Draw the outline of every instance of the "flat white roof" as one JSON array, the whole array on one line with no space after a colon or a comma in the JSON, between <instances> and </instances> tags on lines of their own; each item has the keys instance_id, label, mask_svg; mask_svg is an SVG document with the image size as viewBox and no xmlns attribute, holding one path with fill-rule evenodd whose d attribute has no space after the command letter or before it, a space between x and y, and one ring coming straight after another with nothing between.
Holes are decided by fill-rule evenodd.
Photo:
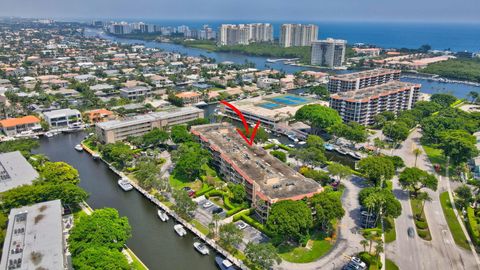
<instances>
[{"instance_id":1,"label":"flat white roof","mask_svg":"<svg viewBox=\"0 0 480 270\"><path fill-rule=\"evenodd\" d=\"M125 127L132 125L144 123L151 122L158 120L162 120L184 115L195 113L200 113L204 111L200 109L195 107L179 107L181 108L176 108L169 110L158 112L149 113L149 114L140 115L125 119L121 120L115 120L98 123L96 125L100 128L104 130L108 130Z\"/></svg>"},{"instance_id":2,"label":"flat white roof","mask_svg":"<svg viewBox=\"0 0 480 270\"><path fill-rule=\"evenodd\" d=\"M62 117L63 116L69 115L80 114L80 113L78 110L74 109L61 109L57 110L49 111L43 113L44 116L48 118Z\"/></svg>"},{"instance_id":3,"label":"flat white roof","mask_svg":"<svg viewBox=\"0 0 480 270\"><path fill-rule=\"evenodd\" d=\"M35 169L28 162L18 150L14 152L4 153L0 154L0 192L3 192L19 186L24 185L31 184L39 175Z\"/></svg>"},{"instance_id":4,"label":"flat white roof","mask_svg":"<svg viewBox=\"0 0 480 270\"><path fill-rule=\"evenodd\" d=\"M54 200L14 209L10 211L8 226L0 265L0 269L64 269L65 265L63 241L62 209L60 200ZM15 265L15 268L9 268L10 265Z\"/></svg>"}]
</instances>

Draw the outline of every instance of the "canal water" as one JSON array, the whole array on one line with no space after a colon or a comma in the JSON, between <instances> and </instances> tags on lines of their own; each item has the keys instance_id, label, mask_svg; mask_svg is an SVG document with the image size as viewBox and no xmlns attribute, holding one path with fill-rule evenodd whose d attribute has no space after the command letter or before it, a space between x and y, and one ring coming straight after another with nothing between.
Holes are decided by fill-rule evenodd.
<instances>
[{"instance_id":1,"label":"canal water","mask_svg":"<svg viewBox=\"0 0 480 270\"><path fill-rule=\"evenodd\" d=\"M254 56L250 56L236 53L222 52L212 52L202 49L187 47L178 44L168 43L163 43L152 41L146 41L131 39L119 38L108 35L104 32L97 29L85 28L85 36L90 37L98 36L105 39L126 44L142 44L148 48L156 48L172 52L176 52L192 56L204 56L215 59L217 63L228 61L240 64L243 64L247 62L254 63L256 68L261 69L269 69L271 68L292 74L298 71L307 70L314 70L318 71L321 69L308 67L301 67L284 64L283 62L269 63L267 61L268 57ZM475 91L480 92L480 87L476 86L459 83L441 82L420 78L401 78L402 81L417 83L422 84L421 92L430 94L439 93L450 93L460 98L465 98L470 91ZM337 71L343 73L348 71Z\"/></svg>"},{"instance_id":2,"label":"canal water","mask_svg":"<svg viewBox=\"0 0 480 270\"><path fill-rule=\"evenodd\" d=\"M204 256L195 251L193 246L194 235L190 233L181 239L173 230L174 223L171 219L168 223L160 221L156 213L158 208L135 190L128 192L123 192L117 184L118 176L114 173L101 161L95 161L88 153L75 151L73 147L85 137L84 131L79 133L63 134L48 138L44 137L40 139L40 147L33 152L46 155L52 161L63 161L69 163L78 170L81 178L80 186L88 192L90 196L86 202L94 209L109 207L117 209L121 216L127 216L132 227L132 237L128 240L127 244L144 263L152 270L163 270L186 269L205 270L216 269L214 261L214 255Z\"/></svg>"}]
</instances>

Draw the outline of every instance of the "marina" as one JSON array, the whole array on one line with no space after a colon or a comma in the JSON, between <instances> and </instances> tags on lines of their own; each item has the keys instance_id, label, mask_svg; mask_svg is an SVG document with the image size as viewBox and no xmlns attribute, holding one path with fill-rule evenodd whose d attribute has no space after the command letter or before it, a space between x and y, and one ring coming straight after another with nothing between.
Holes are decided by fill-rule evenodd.
<instances>
[{"instance_id":1,"label":"marina","mask_svg":"<svg viewBox=\"0 0 480 270\"><path fill-rule=\"evenodd\" d=\"M192 247L194 242L198 240L193 233L180 238L173 231L173 221L160 222L157 213L159 207L152 198L147 198L148 192L125 192L116 184L120 176L112 170L103 162L96 161L89 155L85 153L75 154L74 146L80 142L85 136L85 132L63 134L50 138L40 138L40 147L33 152L44 154L53 161L63 161L69 163L79 171L81 180L80 184L90 195L86 202L94 209L109 207L117 209L121 216L127 216L132 227L132 236L127 242L128 247L152 270L187 269L210 270L215 269L215 254L201 255ZM191 225L192 230L186 227L189 231L196 230ZM207 241L201 240L209 245Z\"/></svg>"}]
</instances>

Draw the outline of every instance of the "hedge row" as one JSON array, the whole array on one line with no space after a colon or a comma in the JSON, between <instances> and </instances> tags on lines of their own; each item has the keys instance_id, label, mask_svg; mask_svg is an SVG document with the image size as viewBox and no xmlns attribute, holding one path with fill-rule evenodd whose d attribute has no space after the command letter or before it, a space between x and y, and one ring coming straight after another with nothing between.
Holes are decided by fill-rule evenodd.
<instances>
[{"instance_id":1,"label":"hedge row","mask_svg":"<svg viewBox=\"0 0 480 270\"><path fill-rule=\"evenodd\" d=\"M236 208L231 202L229 197L224 194L223 202L224 202L225 207L229 210L235 209Z\"/></svg>"},{"instance_id":2,"label":"hedge row","mask_svg":"<svg viewBox=\"0 0 480 270\"><path fill-rule=\"evenodd\" d=\"M470 207L468 207L467 212L468 221L466 222L467 228L471 237L472 241L476 244L474 245L480 245L480 234L478 228L478 224L475 215L474 209Z\"/></svg>"},{"instance_id":3,"label":"hedge row","mask_svg":"<svg viewBox=\"0 0 480 270\"><path fill-rule=\"evenodd\" d=\"M202 196L203 195L207 193L208 192L212 191L214 188L213 186L209 186L208 188L200 190L197 194L196 192L196 197Z\"/></svg>"},{"instance_id":4,"label":"hedge row","mask_svg":"<svg viewBox=\"0 0 480 270\"><path fill-rule=\"evenodd\" d=\"M226 215L229 216L231 216L239 212L245 208L243 206L239 206L239 207L234 208L227 211Z\"/></svg>"},{"instance_id":5,"label":"hedge row","mask_svg":"<svg viewBox=\"0 0 480 270\"><path fill-rule=\"evenodd\" d=\"M284 150L288 151L292 151L294 149L292 148L291 148L283 144L279 144L278 147Z\"/></svg>"},{"instance_id":6,"label":"hedge row","mask_svg":"<svg viewBox=\"0 0 480 270\"><path fill-rule=\"evenodd\" d=\"M274 147L275 147L276 144L272 143L272 144L265 145L263 148L266 150L270 149Z\"/></svg>"},{"instance_id":7,"label":"hedge row","mask_svg":"<svg viewBox=\"0 0 480 270\"><path fill-rule=\"evenodd\" d=\"M214 196L224 196L225 192L218 190L211 190L205 193L205 197L208 198Z\"/></svg>"},{"instance_id":8,"label":"hedge row","mask_svg":"<svg viewBox=\"0 0 480 270\"><path fill-rule=\"evenodd\" d=\"M240 219L241 219L248 224L253 227L260 231L266 235L270 237L272 237L272 233L271 232L267 230L265 226L246 214L247 213L242 213L242 215L240 215Z\"/></svg>"}]
</instances>

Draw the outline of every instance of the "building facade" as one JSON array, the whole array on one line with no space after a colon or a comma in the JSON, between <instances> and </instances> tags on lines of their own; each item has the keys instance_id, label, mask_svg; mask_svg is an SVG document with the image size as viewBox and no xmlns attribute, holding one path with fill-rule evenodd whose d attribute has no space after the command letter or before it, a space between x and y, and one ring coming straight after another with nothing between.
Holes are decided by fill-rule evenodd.
<instances>
[{"instance_id":1,"label":"building facade","mask_svg":"<svg viewBox=\"0 0 480 270\"><path fill-rule=\"evenodd\" d=\"M303 46L311 46L312 42L318 39L318 26L311 24L306 25L302 24L282 24L280 34L280 44L282 47Z\"/></svg>"},{"instance_id":2,"label":"building facade","mask_svg":"<svg viewBox=\"0 0 480 270\"><path fill-rule=\"evenodd\" d=\"M411 109L418 100L419 96L419 90L422 85L396 81L392 81L387 83L379 85L364 88L359 90L343 92L339 92L330 96L330 107L338 111L344 122L348 122L353 121L365 126L374 124L374 116L385 111L390 111L396 114L402 111Z\"/></svg>"},{"instance_id":3,"label":"building facade","mask_svg":"<svg viewBox=\"0 0 480 270\"><path fill-rule=\"evenodd\" d=\"M218 46L233 45L249 45L249 28L244 24L235 25L231 24L222 24L219 29Z\"/></svg>"},{"instance_id":4,"label":"building facade","mask_svg":"<svg viewBox=\"0 0 480 270\"><path fill-rule=\"evenodd\" d=\"M76 126L82 124L82 119L81 115L79 111L75 109L59 109L61 110L56 110L45 112L43 114L44 119L45 119L51 128L60 128Z\"/></svg>"},{"instance_id":5,"label":"building facade","mask_svg":"<svg viewBox=\"0 0 480 270\"><path fill-rule=\"evenodd\" d=\"M251 43L260 42L273 42L273 26L268 23L254 23L250 24L240 24L236 25L232 24L222 24L219 29L218 40L218 46L231 45L247 45Z\"/></svg>"},{"instance_id":6,"label":"building facade","mask_svg":"<svg viewBox=\"0 0 480 270\"><path fill-rule=\"evenodd\" d=\"M27 132L31 131L33 132L42 130L40 123L40 119L32 115L28 115L30 116L26 116L18 118L10 118L0 121L0 127L4 134L8 136L14 136L23 132Z\"/></svg>"},{"instance_id":7,"label":"building facade","mask_svg":"<svg viewBox=\"0 0 480 270\"><path fill-rule=\"evenodd\" d=\"M329 39L316 41L312 42L311 53L311 64L316 65L334 68L337 67L343 67L345 60L346 47L347 41L343 40L333 39Z\"/></svg>"},{"instance_id":8,"label":"building facade","mask_svg":"<svg viewBox=\"0 0 480 270\"><path fill-rule=\"evenodd\" d=\"M96 126L96 132L97 136L102 143L112 143L124 140L130 136L141 136L155 128L167 128L174 125L184 124L193 120L204 117L204 111L195 107L182 107L167 111L156 112L120 120L116 120L98 123Z\"/></svg>"},{"instance_id":9,"label":"building facade","mask_svg":"<svg viewBox=\"0 0 480 270\"><path fill-rule=\"evenodd\" d=\"M119 90L120 92L120 96L127 99L137 101L135 100L140 100L145 99L152 96L152 88L147 86L135 86L133 87L126 87Z\"/></svg>"},{"instance_id":10,"label":"building facade","mask_svg":"<svg viewBox=\"0 0 480 270\"><path fill-rule=\"evenodd\" d=\"M400 80L401 70L385 69L381 68L377 69L345 74L338 75L334 76L329 79L328 88L329 92L333 93L351 91L362 89L368 87L384 84L391 81L396 81Z\"/></svg>"},{"instance_id":11,"label":"building facade","mask_svg":"<svg viewBox=\"0 0 480 270\"><path fill-rule=\"evenodd\" d=\"M250 147L246 143L237 132L233 125L225 123L203 125L191 127L191 132L196 136L204 148L208 149L211 153L213 159L213 163L217 170L226 181L241 184L245 187L248 200L255 209L256 214L260 219L265 220L268 218L268 212L272 204L284 200L301 200L312 196L323 191L321 185L311 179L305 177L291 168L287 165L271 155L262 148L254 145Z\"/></svg>"}]
</instances>

